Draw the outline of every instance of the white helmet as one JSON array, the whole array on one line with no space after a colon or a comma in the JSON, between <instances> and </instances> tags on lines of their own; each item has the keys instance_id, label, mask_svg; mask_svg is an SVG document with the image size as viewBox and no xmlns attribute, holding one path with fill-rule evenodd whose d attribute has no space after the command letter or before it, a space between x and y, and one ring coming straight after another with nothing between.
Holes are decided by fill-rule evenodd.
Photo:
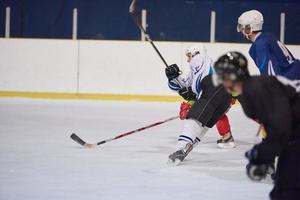
<instances>
[{"instance_id":1,"label":"white helmet","mask_svg":"<svg viewBox=\"0 0 300 200\"><path fill-rule=\"evenodd\" d=\"M206 55L207 51L205 46L203 45L192 45L194 46L190 46L186 49L185 53L186 55L188 54L192 54L190 55L194 56L199 53L199 54L204 55Z\"/></svg>"},{"instance_id":2,"label":"white helmet","mask_svg":"<svg viewBox=\"0 0 300 200\"><path fill-rule=\"evenodd\" d=\"M248 35L252 33L254 31L261 31L262 29L263 23L264 21L262 13L256 10L251 10L243 13L242 14L238 19L237 31ZM246 33L245 31L246 29Z\"/></svg>"}]
</instances>

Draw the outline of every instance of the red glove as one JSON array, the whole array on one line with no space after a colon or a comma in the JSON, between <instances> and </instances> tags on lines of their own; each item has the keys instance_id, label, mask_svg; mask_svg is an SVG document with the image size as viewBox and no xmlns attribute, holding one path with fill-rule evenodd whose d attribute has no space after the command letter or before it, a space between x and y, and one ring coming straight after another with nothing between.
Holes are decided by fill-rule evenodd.
<instances>
[{"instance_id":1,"label":"red glove","mask_svg":"<svg viewBox=\"0 0 300 200\"><path fill-rule=\"evenodd\" d=\"M180 106L180 110L179 115L180 119L182 120L186 119L188 113L192 106L191 104L184 102L182 102Z\"/></svg>"}]
</instances>

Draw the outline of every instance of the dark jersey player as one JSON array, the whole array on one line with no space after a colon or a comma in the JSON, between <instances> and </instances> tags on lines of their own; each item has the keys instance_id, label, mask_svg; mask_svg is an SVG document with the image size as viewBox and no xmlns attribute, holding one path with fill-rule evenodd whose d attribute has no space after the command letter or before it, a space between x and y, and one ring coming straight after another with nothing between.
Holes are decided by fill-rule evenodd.
<instances>
[{"instance_id":1,"label":"dark jersey player","mask_svg":"<svg viewBox=\"0 0 300 200\"><path fill-rule=\"evenodd\" d=\"M216 76L214 80L223 84L228 92L236 92L240 94L242 100L241 104L245 113L248 117L258 121L263 124L267 132L266 138L260 143L254 146L251 150L246 153L246 156L249 161L247 168L247 175L254 180L260 180L266 176L268 169L272 164L277 156L278 158L277 169L274 187L270 194L272 200L300 200L300 95L300 81L296 80L292 81L283 77L267 76L250 76L247 67L247 60L243 55L237 52L229 52L219 58L215 65Z\"/></svg>"},{"instance_id":2,"label":"dark jersey player","mask_svg":"<svg viewBox=\"0 0 300 200\"><path fill-rule=\"evenodd\" d=\"M259 11L255 10L249 10L251 11L244 12L238 19L237 31L242 33L245 38L253 42L253 43L249 51L251 57L257 66L259 70L262 75L280 75L292 80L300 80L300 61L297 59L295 59L291 52L286 48L286 46L279 41L272 34L268 33L262 32L263 24L264 21L263 16Z\"/></svg>"}]
</instances>

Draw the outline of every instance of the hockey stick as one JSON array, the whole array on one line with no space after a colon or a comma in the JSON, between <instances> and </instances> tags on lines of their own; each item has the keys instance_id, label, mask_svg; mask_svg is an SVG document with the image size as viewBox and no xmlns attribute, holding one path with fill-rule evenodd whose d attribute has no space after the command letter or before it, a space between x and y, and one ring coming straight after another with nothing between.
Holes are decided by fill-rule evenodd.
<instances>
[{"instance_id":1,"label":"hockey stick","mask_svg":"<svg viewBox=\"0 0 300 200\"><path fill-rule=\"evenodd\" d=\"M264 125L260 124L259 125L257 132L255 136L255 143L259 143L261 140L260 135L263 128L263 126Z\"/></svg>"},{"instance_id":2,"label":"hockey stick","mask_svg":"<svg viewBox=\"0 0 300 200\"><path fill-rule=\"evenodd\" d=\"M146 129L154 127L162 124L173 120L179 118L179 116L175 116L167 119L163 121L157 122L143 127L127 132L123 133L112 138L108 139L95 143L89 144L91 143L87 143L80 138L79 136L74 133L71 134L71 139L73 140L84 147L89 148L93 148L97 146L105 143L110 142L117 139L130 135L134 133L142 131Z\"/></svg>"},{"instance_id":3,"label":"hockey stick","mask_svg":"<svg viewBox=\"0 0 300 200\"><path fill-rule=\"evenodd\" d=\"M137 0L133 0L131 4L130 3L129 12L135 23L143 33L144 33L147 40L148 41L149 41L152 46L161 59L165 65L167 68L168 66L168 65L166 61L160 52L157 48L155 44L154 44L152 39L151 39L149 35L141 24L139 17L139 16L136 15L136 4Z\"/></svg>"},{"instance_id":4,"label":"hockey stick","mask_svg":"<svg viewBox=\"0 0 300 200\"><path fill-rule=\"evenodd\" d=\"M166 67L168 67L169 66L164 58L156 46L153 41L150 37L150 36L141 24L140 19L138 15L136 15L136 6L137 0L132 0L132 3L130 4L129 11L130 14L133 19L133 20L138 27L145 35L147 42L148 40L160 58L163 62ZM178 83L181 88L183 87L179 80L176 77L175 79L177 83Z\"/></svg>"},{"instance_id":5,"label":"hockey stick","mask_svg":"<svg viewBox=\"0 0 300 200\"><path fill-rule=\"evenodd\" d=\"M263 125L260 124L256 134L256 137L260 137L259 136L263 128Z\"/></svg>"}]
</instances>

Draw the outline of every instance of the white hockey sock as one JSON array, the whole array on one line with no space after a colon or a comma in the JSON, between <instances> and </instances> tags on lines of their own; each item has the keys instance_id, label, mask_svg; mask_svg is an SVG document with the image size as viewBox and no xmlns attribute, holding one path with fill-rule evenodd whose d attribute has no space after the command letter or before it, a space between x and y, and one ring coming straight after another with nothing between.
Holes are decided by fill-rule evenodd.
<instances>
[{"instance_id":1,"label":"white hockey sock","mask_svg":"<svg viewBox=\"0 0 300 200\"><path fill-rule=\"evenodd\" d=\"M183 132L178 138L177 149L178 150L184 149L188 143L193 143L194 147L199 143L201 138L204 136L208 129L207 127L203 127L201 123L195 120L191 119L186 119L185 122Z\"/></svg>"}]
</instances>

